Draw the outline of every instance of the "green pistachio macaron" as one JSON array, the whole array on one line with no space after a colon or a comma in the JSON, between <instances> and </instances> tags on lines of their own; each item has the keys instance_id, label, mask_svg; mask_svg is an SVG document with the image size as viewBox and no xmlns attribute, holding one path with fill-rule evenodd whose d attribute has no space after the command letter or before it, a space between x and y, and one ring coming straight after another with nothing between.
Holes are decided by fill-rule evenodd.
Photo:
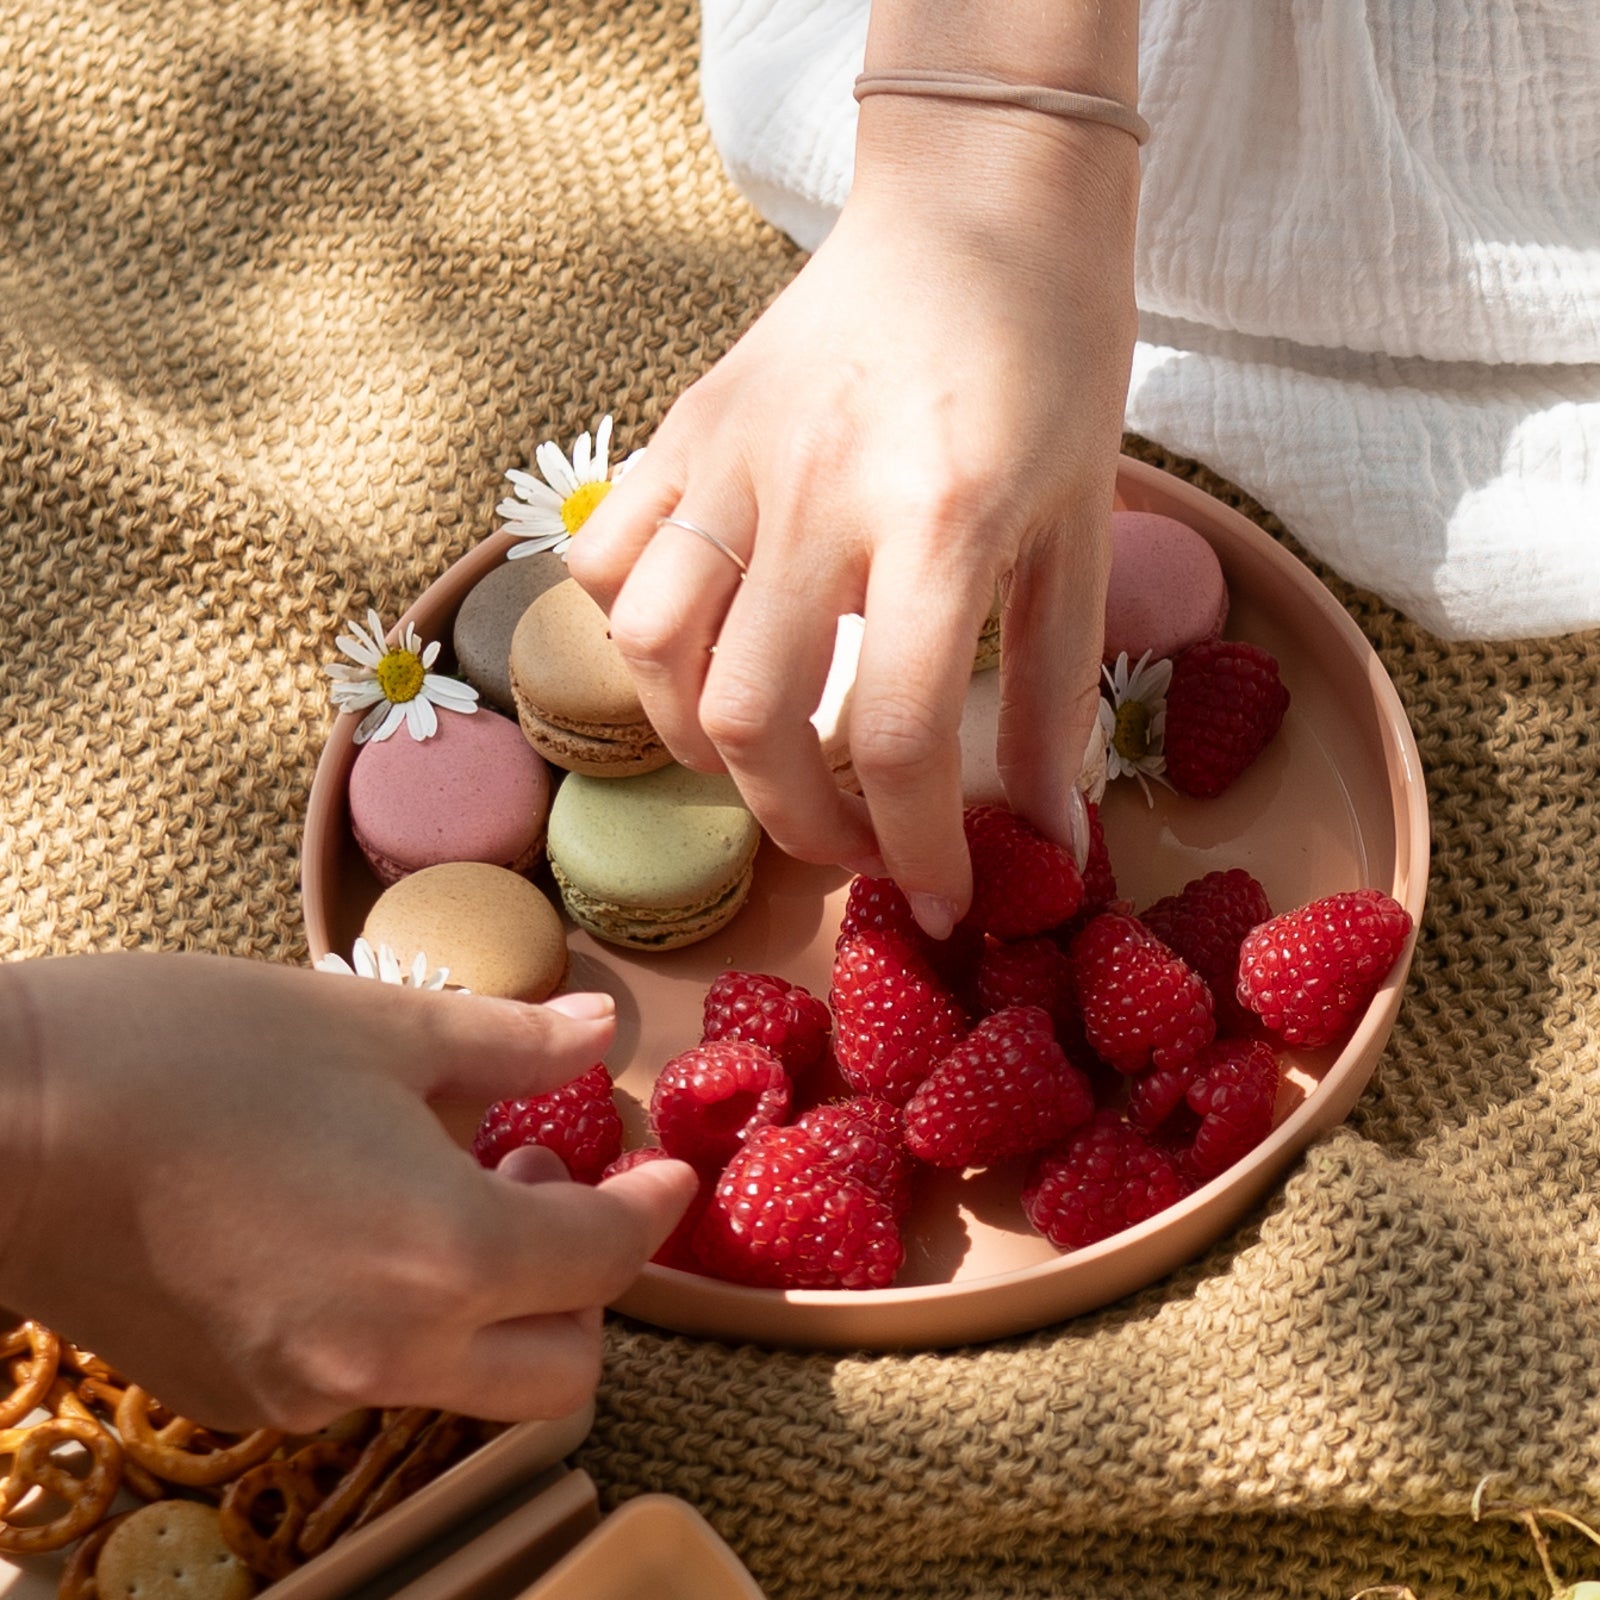
<instances>
[{"instance_id":1,"label":"green pistachio macaron","mask_svg":"<svg viewBox=\"0 0 1600 1600\"><path fill-rule=\"evenodd\" d=\"M567 912L578 925L603 941L637 950L664 951L703 940L725 926L745 903L761 832L728 776L698 773L673 763L646 775L600 779L571 773L559 787L549 820L548 855Z\"/></svg>"}]
</instances>

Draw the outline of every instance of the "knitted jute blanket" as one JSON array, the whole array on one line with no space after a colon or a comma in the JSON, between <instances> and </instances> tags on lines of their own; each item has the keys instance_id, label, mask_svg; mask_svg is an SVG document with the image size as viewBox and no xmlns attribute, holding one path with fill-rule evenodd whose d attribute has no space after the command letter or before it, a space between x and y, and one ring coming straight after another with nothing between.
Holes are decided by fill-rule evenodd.
<instances>
[{"instance_id":1,"label":"knitted jute blanket","mask_svg":"<svg viewBox=\"0 0 1600 1600\"><path fill-rule=\"evenodd\" d=\"M688 2L423 0L0 0L0 731L0 944L8 958L126 946L193 948L304 962L297 850L309 781L331 718L322 671L341 623L371 601L389 618L492 526L504 470L615 410L622 445L641 444L674 395L722 352L799 264L729 189L697 120L695 18ZM597 1424L580 1457L611 1504L647 1489L683 1495L708 1516L772 1595L1348 1595L1366 1583L1408 1581L1421 1596L1541 1592L1528 1536L1467 1514L1473 1485L1600 1514L1600 1014L1599 635L1512 646L1447 646L1330 578L1397 681L1422 747L1436 836L1427 916L1399 1029L1355 1113L1232 1238L1169 1280L1100 1314L985 1348L909 1356L810 1356L721 1347L615 1321ZM1272 517L1196 467L1132 440L1130 449L1199 481L1286 539ZM1565 1533L1553 1545L1566 1577L1600 1570L1600 1551Z\"/></svg>"}]
</instances>

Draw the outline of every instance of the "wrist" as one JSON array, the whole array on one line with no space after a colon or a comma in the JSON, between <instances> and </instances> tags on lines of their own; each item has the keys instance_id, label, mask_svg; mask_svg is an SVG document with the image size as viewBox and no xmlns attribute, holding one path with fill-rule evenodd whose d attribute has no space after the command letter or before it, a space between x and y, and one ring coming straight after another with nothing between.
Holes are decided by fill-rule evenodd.
<instances>
[{"instance_id":1,"label":"wrist","mask_svg":"<svg viewBox=\"0 0 1600 1600\"><path fill-rule=\"evenodd\" d=\"M870 213L876 224L914 237L934 231L942 247L984 262L1004 261L1010 269L1051 271L1091 257L1099 268L1130 281L1140 179L1137 143L1116 128L1074 121L1009 106L884 94L863 101L858 122L855 175L846 212Z\"/></svg>"},{"instance_id":2,"label":"wrist","mask_svg":"<svg viewBox=\"0 0 1600 1600\"><path fill-rule=\"evenodd\" d=\"M40 1176L43 1124L43 1092L40 1044L25 963L0 963L0 1169L6 1176L0 1184L0 1302L25 1312L26 1289L22 1243Z\"/></svg>"}]
</instances>

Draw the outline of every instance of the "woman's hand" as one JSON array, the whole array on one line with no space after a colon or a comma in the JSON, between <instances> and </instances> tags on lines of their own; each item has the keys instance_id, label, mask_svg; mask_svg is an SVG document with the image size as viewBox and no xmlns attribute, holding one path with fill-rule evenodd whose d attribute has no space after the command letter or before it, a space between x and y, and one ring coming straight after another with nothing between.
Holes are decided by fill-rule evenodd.
<instances>
[{"instance_id":1,"label":"woman's hand","mask_svg":"<svg viewBox=\"0 0 1600 1600\"><path fill-rule=\"evenodd\" d=\"M96 1351L178 1411L224 1429L266 1423L304 1432L359 1404L423 1404L505 1421L564 1415L590 1398L598 1378L601 1308L625 1289L679 1217L695 1185L688 1167L659 1161L592 1188L569 1182L556 1159L519 1151L495 1174L453 1144L426 1102L447 1097L477 1103L546 1091L595 1063L611 1041L615 1015L601 997L569 997L538 1007L210 956L121 954L20 963L0 969L0 1105L7 1186L0 1203L0 1300Z\"/></svg>"},{"instance_id":2,"label":"woman's hand","mask_svg":"<svg viewBox=\"0 0 1600 1600\"><path fill-rule=\"evenodd\" d=\"M609 610L613 636L632 669L647 713L679 761L731 773L766 830L793 856L894 875L929 933L946 934L969 902L970 877L961 828L959 722L978 633L998 587L1004 596L999 767L1010 803L1056 839L1070 839L1069 797L1095 713L1114 474L1134 329L1131 264L1138 168L1136 146L1122 133L1004 108L879 96L863 104L856 183L833 234L735 348L677 402L642 459L594 514L569 553L571 571ZM867 619L850 726L850 752L865 800L838 791L810 726L829 663L838 615L856 610ZM660 519L671 514L711 531L748 561L748 579L712 544Z\"/></svg>"}]
</instances>

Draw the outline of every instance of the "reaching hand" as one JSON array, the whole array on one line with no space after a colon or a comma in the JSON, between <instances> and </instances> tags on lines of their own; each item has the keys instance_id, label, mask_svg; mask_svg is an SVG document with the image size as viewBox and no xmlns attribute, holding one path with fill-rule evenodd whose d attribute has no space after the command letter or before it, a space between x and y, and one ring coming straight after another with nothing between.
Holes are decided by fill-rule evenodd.
<instances>
[{"instance_id":1,"label":"reaching hand","mask_svg":"<svg viewBox=\"0 0 1600 1600\"><path fill-rule=\"evenodd\" d=\"M358 1404L424 1404L504 1421L559 1416L586 1402L597 1383L601 1308L625 1288L678 1219L694 1187L688 1167L657 1161L593 1188L567 1181L558 1161L518 1160L491 1174L454 1145L426 1102L447 1097L480 1103L551 1088L600 1060L615 1027L610 1008L585 1021L582 996L534 1006L203 956L126 954L28 962L0 969L0 1107L8 1183L0 1199L0 1300L100 1354L178 1411L225 1429L263 1423L305 1431Z\"/></svg>"},{"instance_id":2,"label":"reaching hand","mask_svg":"<svg viewBox=\"0 0 1600 1600\"><path fill-rule=\"evenodd\" d=\"M1125 135L967 105L875 101L864 107L856 183L833 234L735 348L674 406L645 455L586 524L568 555L572 572L603 604L651 720L681 762L731 772L765 829L793 856L894 875L929 932L945 934L967 905L971 884L961 829L959 720L979 629L999 586L1005 597L998 765L1011 804L1056 839L1070 839L1069 797L1095 712L1114 472L1133 336L1131 258L1138 158ZM866 616L849 742L864 802L836 788L808 720L820 696L840 613ZM748 563L748 579L716 545L661 519L671 514L715 534Z\"/></svg>"}]
</instances>

